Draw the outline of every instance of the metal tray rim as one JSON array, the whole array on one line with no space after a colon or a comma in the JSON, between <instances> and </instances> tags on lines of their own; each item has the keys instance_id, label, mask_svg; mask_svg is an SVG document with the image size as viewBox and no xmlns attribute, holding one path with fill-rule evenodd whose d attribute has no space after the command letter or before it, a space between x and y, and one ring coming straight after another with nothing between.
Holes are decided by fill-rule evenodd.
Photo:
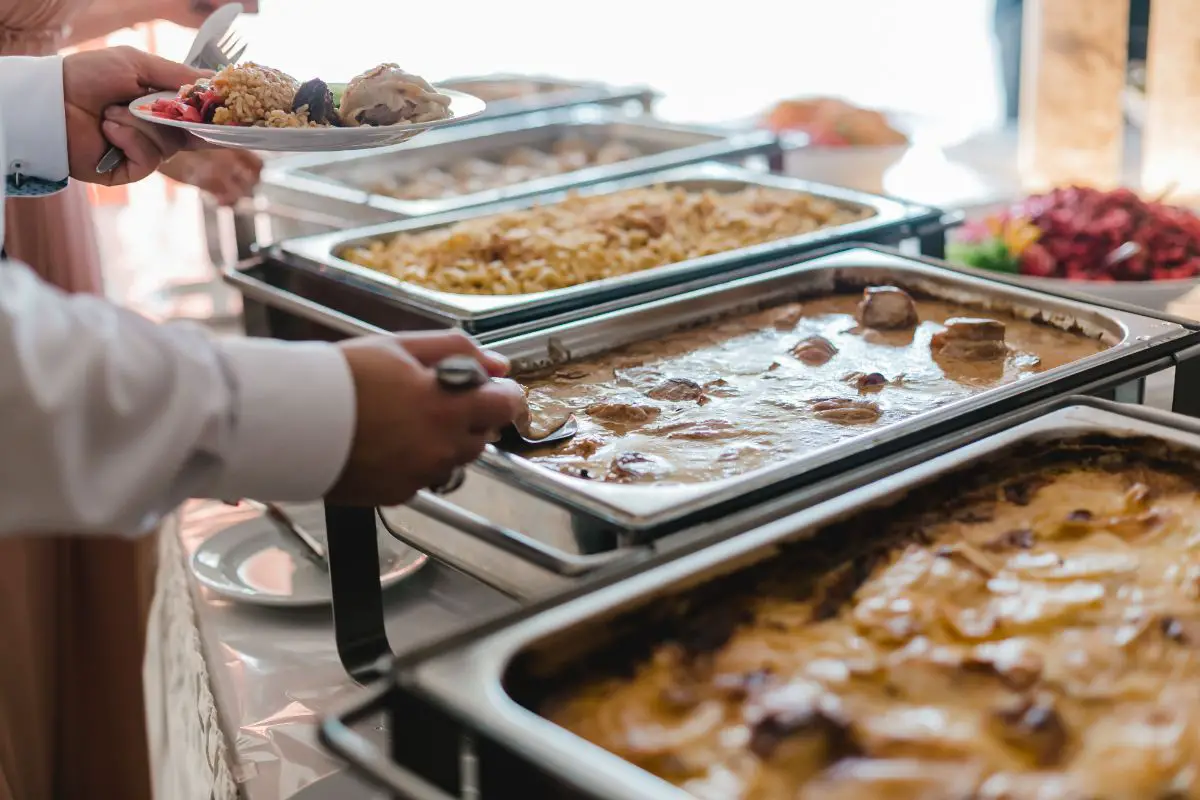
<instances>
[{"instance_id":1,"label":"metal tray rim","mask_svg":"<svg viewBox=\"0 0 1200 800\"><path fill-rule=\"evenodd\" d=\"M697 511L793 478L813 467L813 461L831 462L848 452L883 442L1000 399L1187 334L1182 326L1112 309L1100 309L1078 301L1056 298L1048 306L1097 313L1125 331L1122 339L1107 350L1020 381L947 404L867 434L838 442L810 453L808 458L774 463L734 477L685 486L647 487L588 483L559 474L489 446L474 466L556 502L586 511L622 528L638 530L656 527ZM551 338L565 331L597 325L604 321L634 315L646 315L689 299L728 294L744 286L765 283L790 274L848 267L888 268L1024 301L1047 306L1045 294L1021 287L997 286L984 278L945 270L899 256L863 248L854 248L727 283L695 290L682 295L628 308L491 343L490 347L511 356L527 342Z\"/></svg>"},{"instance_id":2,"label":"metal tray rim","mask_svg":"<svg viewBox=\"0 0 1200 800\"><path fill-rule=\"evenodd\" d=\"M470 82L531 82L559 86L559 90L527 96L494 101L479 119L483 121L591 103L613 103L626 102L646 98L657 98L660 94L648 85L615 86L598 81L574 80L551 76L498 73L494 75L454 76L437 81L436 85L446 85L450 88Z\"/></svg>"},{"instance_id":3,"label":"metal tray rim","mask_svg":"<svg viewBox=\"0 0 1200 800\"><path fill-rule=\"evenodd\" d=\"M1152 421L1100 407L1080 404L1064 406L1038 419L1025 422L763 526L558 605L451 650L397 671L393 679L433 696L486 733L535 760L562 780L605 787L615 799L646 800L668 797L683 800L691 795L560 727L518 704L503 690L502 677L514 655L539 639L644 598L665 587L672 587L720 565L735 563L782 541L802 536L922 485L977 458L985 458L1029 438L1098 431L1127 435L1148 434L1200 451L1200 427L1185 418L1160 412L1162 419Z\"/></svg>"},{"instance_id":4,"label":"metal tray rim","mask_svg":"<svg viewBox=\"0 0 1200 800\"><path fill-rule=\"evenodd\" d=\"M647 270L535 294L498 296L456 295L415 286L332 256L335 249L382 236L430 229L463 221L530 207L539 202L557 202L565 193L533 196L433 217L384 223L348 231L322 234L290 240L277 245L283 261L295 267L319 271L330 277L339 277L374 292L383 293L430 311L476 322L511 314L530 311L624 286L664 282L689 273L712 272L754 261L785 256L803 247L835 239L850 239L884 227L936 213L933 209L911 206L892 199L709 162L705 162L578 187L587 194L599 194L672 182L719 180L798 191L876 210L870 218L797 236Z\"/></svg>"}]
</instances>

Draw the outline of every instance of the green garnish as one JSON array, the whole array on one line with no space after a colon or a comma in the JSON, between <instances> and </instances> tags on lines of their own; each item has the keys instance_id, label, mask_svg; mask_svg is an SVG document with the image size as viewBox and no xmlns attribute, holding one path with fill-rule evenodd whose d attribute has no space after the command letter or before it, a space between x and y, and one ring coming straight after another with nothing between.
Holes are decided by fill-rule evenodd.
<instances>
[{"instance_id":1,"label":"green garnish","mask_svg":"<svg viewBox=\"0 0 1200 800\"><path fill-rule=\"evenodd\" d=\"M1014 257L1005 243L999 239L991 239L980 243L953 243L947 246L947 255L951 260L980 269L1015 274L1020 273L1020 263L1018 258Z\"/></svg>"}]
</instances>

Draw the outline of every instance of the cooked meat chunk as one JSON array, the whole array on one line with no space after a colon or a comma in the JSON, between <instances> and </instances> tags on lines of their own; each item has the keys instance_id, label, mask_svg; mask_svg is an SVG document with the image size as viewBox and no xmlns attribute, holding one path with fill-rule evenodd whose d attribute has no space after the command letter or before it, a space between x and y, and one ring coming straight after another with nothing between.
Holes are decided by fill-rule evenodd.
<instances>
[{"instance_id":1,"label":"cooked meat chunk","mask_svg":"<svg viewBox=\"0 0 1200 800\"><path fill-rule=\"evenodd\" d=\"M839 759L861 753L853 739L850 725L836 696L824 693L819 685L797 682L768 689L746 709L747 722L751 724L750 750L763 759L785 758L793 765L803 758L810 774Z\"/></svg>"},{"instance_id":2,"label":"cooked meat chunk","mask_svg":"<svg viewBox=\"0 0 1200 800\"><path fill-rule=\"evenodd\" d=\"M915 304L911 296L903 290L893 286L880 286L865 288L863 299L857 308L857 318L862 327L884 330L895 330L911 328L917 324L918 320Z\"/></svg>"},{"instance_id":3,"label":"cooked meat chunk","mask_svg":"<svg viewBox=\"0 0 1200 800\"><path fill-rule=\"evenodd\" d=\"M935 357L973 361L990 360L1004 357L1007 353L1004 324L995 320L957 317L946 320L945 329L933 335L930 344L931 351Z\"/></svg>"},{"instance_id":4,"label":"cooked meat chunk","mask_svg":"<svg viewBox=\"0 0 1200 800\"><path fill-rule=\"evenodd\" d=\"M1060 762L1068 743L1068 732L1064 721L1054 706L1054 698L1046 693L1035 697L1022 697L993 713L992 722L998 736L1009 745L1025 753L1039 767L1052 766Z\"/></svg>"},{"instance_id":5,"label":"cooked meat chunk","mask_svg":"<svg viewBox=\"0 0 1200 800\"><path fill-rule=\"evenodd\" d=\"M876 421L881 416L881 410L875 403L867 401L847 398L822 398L811 402L810 407L815 416L823 420L840 424L864 424Z\"/></svg>"},{"instance_id":6,"label":"cooked meat chunk","mask_svg":"<svg viewBox=\"0 0 1200 800\"><path fill-rule=\"evenodd\" d=\"M820 366L828 362L838 351L836 347L825 338L818 336L812 336L801 341L792 348L791 353L800 361L810 366Z\"/></svg>"},{"instance_id":7,"label":"cooked meat chunk","mask_svg":"<svg viewBox=\"0 0 1200 800\"><path fill-rule=\"evenodd\" d=\"M565 455L571 455L586 459L591 458L606 443L603 439L597 436L577 436L561 448L560 452Z\"/></svg>"},{"instance_id":8,"label":"cooked meat chunk","mask_svg":"<svg viewBox=\"0 0 1200 800\"><path fill-rule=\"evenodd\" d=\"M651 421L659 416L660 411L658 407L646 404L637 404L621 402L600 402L588 406L586 411L591 418L597 421L611 423L622 426L637 426Z\"/></svg>"},{"instance_id":9,"label":"cooked meat chunk","mask_svg":"<svg viewBox=\"0 0 1200 800\"><path fill-rule=\"evenodd\" d=\"M889 383L888 379L880 373L876 372L866 373L858 372L848 374L844 379L858 390L860 394L878 391Z\"/></svg>"},{"instance_id":10,"label":"cooked meat chunk","mask_svg":"<svg viewBox=\"0 0 1200 800\"><path fill-rule=\"evenodd\" d=\"M804 316L803 307L800 303L791 303L779 307L773 310L771 314L771 321L775 328L782 330L792 330Z\"/></svg>"},{"instance_id":11,"label":"cooked meat chunk","mask_svg":"<svg viewBox=\"0 0 1200 800\"><path fill-rule=\"evenodd\" d=\"M686 378L667 378L649 391L646 394L653 399L677 402L698 401L704 394L704 388L694 381Z\"/></svg>"},{"instance_id":12,"label":"cooked meat chunk","mask_svg":"<svg viewBox=\"0 0 1200 800\"><path fill-rule=\"evenodd\" d=\"M650 482L662 479L671 473L673 469L669 462L664 459L635 452L626 452L615 457L609 467L607 479L612 482L627 483Z\"/></svg>"}]
</instances>

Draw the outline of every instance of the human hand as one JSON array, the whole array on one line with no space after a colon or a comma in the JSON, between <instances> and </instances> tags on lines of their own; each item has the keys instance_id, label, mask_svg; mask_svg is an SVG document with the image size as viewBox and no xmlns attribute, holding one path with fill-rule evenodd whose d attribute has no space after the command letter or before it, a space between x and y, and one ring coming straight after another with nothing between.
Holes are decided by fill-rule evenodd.
<instances>
[{"instance_id":1,"label":"human hand","mask_svg":"<svg viewBox=\"0 0 1200 800\"><path fill-rule=\"evenodd\" d=\"M468 392L446 392L438 383L433 367L448 355L473 355L495 379L507 375L508 363L503 357L481 350L475 342L461 332L436 332L407 335L367 337L342 344L356 387L356 429L348 461L328 499L348 505L394 505L405 502L421 489L446 483L455 467L474 461L498 430L511 423L525 405L524 393L514 381L496 380Z\"/></svg>"},{"instance_id":2,"label":"human hand","mask_svg":"<svg viewBox=\"0 0 1200 800\"><path fill-rule=\"evenodd\" d=\"M263 164L262 159L251 151L230 149L183 151L161 165L160 172L171 179L196 187L210 194L221 206L232 206L239 200L252 194L259 181Z\"/></svg>"},{"instance_id":3,"label":"human hand","mask_svg":"<svg viewBox=\"0 0 1200 800\"><path fill-rule=\"evenodd\" d=\"M70 175L78 180L109 185L118 185L141 180L156 170L162 162L181 150L204 147L201 142L180 130L144 122L135 118L126 106L129 102L156 90L173 90L204 77L206 73L127 47L117 47L76 53L63 58L63 80ZM118 167L106 174L98 174L94 169L111 144L124 151L125 159Z\"/></svg>"}]
</instances>

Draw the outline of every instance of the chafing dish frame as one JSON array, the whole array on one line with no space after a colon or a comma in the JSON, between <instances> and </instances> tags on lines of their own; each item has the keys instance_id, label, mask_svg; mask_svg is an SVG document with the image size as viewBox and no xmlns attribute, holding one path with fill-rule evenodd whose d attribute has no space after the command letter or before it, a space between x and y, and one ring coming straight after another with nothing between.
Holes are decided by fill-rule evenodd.
<instances>
[{"instance_id":1,"label":"chafing dish frame","mask_svg":"<svg viewBox=\"0 0 1200 800\"><path fill-rule=\"evenodd\" d=\"M637 565L629 565L568 592L509 613L378 666L383 677L365 693L323 719L319 738L358 774L398 797L426 800L520 796L554 796L574 800L687 800L691 795L562 728L519 704L504 688L505 677L519 654L578 628L580 635L609 619L737 571L772 554L780 544L810 537L821 529L873 509L890 507L912 490L976 463L994 460L1018 444L1038 440L1058 440L1091 433L1155 437L1200 453L1200 419L1085 397L1066 397L985 422L983 426L931 441L865 474L852 474L825 485L825 500L736 537L703 536ZM391 753L381 752L354 729L366 720L383 716L391 733Z\"/></svg>"},{"instance_id":2,"label":"chafing dish frame","mask_svg":"<svg viewBox=\"0 0 1200 800\"><path fill-rule=\"evenodd\" d=\"M262 175L263 194L318 198L332 208L340 207L344 217L361 216L363 225L388 219L400 220L444 214L521 198L704 161L739 161L759 156L776 165L781 152L778 137L765 130L727 131L709 127L672 124L651 118L624 115L605 109L585 107L555 114L543 114L484 125L455 127L435 137L396 147L331 154L301 154L274 161ZM572 135L587 141L616 139L654 152L609 165L598 165L482 191L441 198L401 199L377 193L344 175L348 172L399 171L412 178L434 168L445 168L471 158L496 159L520 147L544 149Z\"/></svg>"},{"instance_id":3,"label":"chafing dish frame","mask_svg":"<svg viewBox=\"0 0 1200 800\"><path fill-rule=\"evenodd\" d=\"M475 334L571 311L586 310L602 303L729 271L771 264L775 260L840 242L888 239L897 241L920 234L926 224L943 219L940 211L888 198L715 163L702 163L610 181L430 217L401 221L350 231L306 237L285 242L271 250L280 262L313 272L402 305L441 327L456 326ZM795 236L637 272L538 293L515 295L462 295L427 289L352 263L333 255L343 248L394 235L434 230L469 220L561 201L573 191L588 196L659 185L699 189L734 190L751 187L769 187L827 198L849 206L874 210L872 217Z\"/></svg>"}]
</instances>

